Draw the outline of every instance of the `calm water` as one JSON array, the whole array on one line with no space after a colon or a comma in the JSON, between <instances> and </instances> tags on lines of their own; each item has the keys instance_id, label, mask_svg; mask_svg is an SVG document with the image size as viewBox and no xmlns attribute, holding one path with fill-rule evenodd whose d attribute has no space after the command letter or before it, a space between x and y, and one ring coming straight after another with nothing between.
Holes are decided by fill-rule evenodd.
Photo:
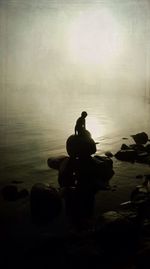
<instances>
[{"instance_id":1,"label":"calm water","mask_svg":"<svg viewBox=\"0 0 150 269\"><path fill-rule=\"evenodd\" d=\"M57 156L62 154L66 154L65 145L66 140L74 131L75 120L79 117L82 110L88 111L87 124L87 128L92 134L95 141L100 142L97 147L97 151L101 154L108 150L114 153L119 149L122 143L132 143L133 141L129 136L138 132L144 131L150 134L150 105L148 101L141 98L129 97L121 97L108 95L94 94L84 94L79 96L78 94L63 94L55 96L51 96L48 94L37 93L34 97L27 93L21 94L19 93L10 96L3 107L3 112L0 117L1 133L0 141L1 159L0 165L1 173L1 182L15 180L23 180L29 185L34 182L42 181L55 183L57 172L49 169L47 166L47 158L51 156ZM123 137L129 137L127 141L122 140Z\"/></svg>"}]
</instances>

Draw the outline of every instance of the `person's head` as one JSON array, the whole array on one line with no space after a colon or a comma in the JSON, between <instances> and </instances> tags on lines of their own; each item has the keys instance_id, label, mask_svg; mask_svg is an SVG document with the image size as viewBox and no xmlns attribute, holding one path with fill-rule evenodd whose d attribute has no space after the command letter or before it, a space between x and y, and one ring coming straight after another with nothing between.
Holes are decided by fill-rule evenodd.
<instances>
[{"instance_id":1,"label":"person's head","mask_svg":"<svg viewBox=\"0 0 150 269\"><path fill-rule=\"evenodd\" d=\"M87 114L88 115L86 111L84 111L81 113L81 117L86 118Z\"/></svg>"}]
</instances>

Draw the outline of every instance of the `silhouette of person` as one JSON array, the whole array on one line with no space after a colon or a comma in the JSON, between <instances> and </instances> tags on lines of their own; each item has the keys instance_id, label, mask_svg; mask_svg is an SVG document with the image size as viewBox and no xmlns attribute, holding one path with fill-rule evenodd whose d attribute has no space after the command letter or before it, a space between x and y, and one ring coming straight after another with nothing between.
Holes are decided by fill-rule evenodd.
<instances>
[{"instance_id":1,"label":"silhouette of person","mask_svg":"<svg viewBox=\"0 0 150 269\"><path fill-rule=\"evenodd\" d=\"M88 115L86 111L84 111L80 114L82 115L77 119L75 127L75 135L83 135L85 132L86 128L85 119L87 116Z\"/></svg>"}]
</instances>

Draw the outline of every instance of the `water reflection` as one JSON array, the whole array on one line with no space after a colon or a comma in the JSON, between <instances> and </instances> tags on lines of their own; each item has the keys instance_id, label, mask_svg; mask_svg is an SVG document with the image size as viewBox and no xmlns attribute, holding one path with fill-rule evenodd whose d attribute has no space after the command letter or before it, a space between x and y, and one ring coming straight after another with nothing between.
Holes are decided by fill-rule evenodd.
<instances>
[{"instance_id":1,"label":"water reflection","mask_svg":"<svg viewBox=\"0 0 150 269\"><path fill-rule=\"evenodd\" d=\"M19 102L16 103L13 98L6 115L1 115L1 124L0 147L3 157L0 165L2 170L2 176L4 177L8 176L8 171L6 175L4 172L8 166L12 167L16 165L21 169L21 165L25 165L25 169L21 172L25 175L29 172L28 168L35 169L47 169L46 161L49 156L54 155L66 154L65 144L66 140L74 131L74 127L76 120L82 111L84 110L88 112L87 123L87 129L91 132L94 140L101 143L97 147L99 153L102 153L107 150L116 151L122 142L122 137L139 132L143 131L150 133L149 117L150 113L150 104L146 101L140 98L120 96L105 96L101 94L91 94L73 95L63 98L63 94L51 98L50 94L45 96L41 93L40 98L32 101L32 106L31 102L27 102L28 98L21 98ZM12 169L11 171L11 176L13 176ZM16 169L13 173L17 173Z\"/></svg>"}]
</instances>

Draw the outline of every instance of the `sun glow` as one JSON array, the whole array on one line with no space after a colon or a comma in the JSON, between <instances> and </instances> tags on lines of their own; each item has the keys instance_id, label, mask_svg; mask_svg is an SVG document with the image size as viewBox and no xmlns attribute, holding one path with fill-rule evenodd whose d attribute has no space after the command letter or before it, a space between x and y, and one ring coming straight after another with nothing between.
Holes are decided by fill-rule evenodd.
<instances>
[{"instance_id":1,"label":"sun glow","mask_svg":"<svg viewBox=\"0 0 150 269\"><path fill-rule=\"evenodd\" d=\"M98 139L98 137L100 137L104 135L104 130L102 125L100 126L98 119L95 117L88 117L86 121L87 122L86 126L87 130L91 133L93 139Z\"/></svg>"},{"instance_id":2,"label":"sun glow","mask_svg":"<svg viewBox=\"0 0 150 269\"><path fill-rule=\"evenodd\" d=\"M99 64L101 63L106 65L111 63L113 59L119 55L122 49L122 42L121 40L119 26L117 22L109 11L105 9L99 11L95 10L88 11L83 13L74 20L70 27L69 34L69 50L70 58L76 63L78 62L82 64Z\"/></svg>"}]
</instances>

